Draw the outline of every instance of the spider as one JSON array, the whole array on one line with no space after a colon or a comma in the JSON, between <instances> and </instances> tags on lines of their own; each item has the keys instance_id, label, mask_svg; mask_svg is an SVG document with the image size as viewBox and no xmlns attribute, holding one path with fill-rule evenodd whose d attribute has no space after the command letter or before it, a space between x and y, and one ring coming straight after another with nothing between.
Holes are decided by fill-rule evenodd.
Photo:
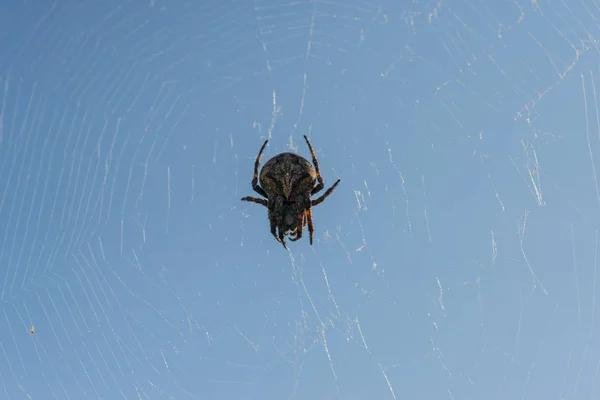
<instances>
[{"instance_id":1,"label":"spider","mask_svg":"<svg viewBox=\"0 0 600 400\"><path fill-rule=\"evenodd\" d=\"M284 237L289 233L291 241L299 240L302 236L303 227L307 224L310 238L310 242L312 246L314 229L311 208L323 202L333 191L339 183L339 179L322 195L315 200L310 197L324 188L324 181L320 173L316 156L308 138L304 136L312 157L313 166L304 158L296 154L287 152L278 154L266 162L259 174L260 160L268 140L264 142L255 161L252 183L252 189L266 199L247 196L240 200L257 203L267 207L271 234L287 249ZM262 187L258 185L259 176Z\"/></svg>"}]
</instances>

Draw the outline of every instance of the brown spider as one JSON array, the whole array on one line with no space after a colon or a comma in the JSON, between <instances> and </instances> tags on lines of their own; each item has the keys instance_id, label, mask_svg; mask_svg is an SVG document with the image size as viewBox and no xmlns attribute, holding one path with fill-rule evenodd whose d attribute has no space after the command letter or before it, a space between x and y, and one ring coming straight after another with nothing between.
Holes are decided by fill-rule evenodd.
<instances>
[{"instance_id":1,"label":"brown spider","mask_svg":"<svg viewBox=\"0 0 600 400\"><path fill-rule=\"evenodd\" d=\"M252 188L267 200L248 196L240 200L258 203L268 208L268 216L272 235L287 249L284 237L289 233L291 242L302 238L302 230L304 226L308 225L311 246L313 242L314 225L313 225L311 207L318 205L328 197L339 183L340 179L319 198L312 200L311 196L323 189L324 181L320 173L316 156L308 138L304 136L312 157L314 168L305 158L293 153L280 153L267 161L260 172L260 182L262 187L258 185L259 176L258 172L262 153L269 140L264 142L255 161L254 174L252 181Z\"/></svg>"}]
</instances>

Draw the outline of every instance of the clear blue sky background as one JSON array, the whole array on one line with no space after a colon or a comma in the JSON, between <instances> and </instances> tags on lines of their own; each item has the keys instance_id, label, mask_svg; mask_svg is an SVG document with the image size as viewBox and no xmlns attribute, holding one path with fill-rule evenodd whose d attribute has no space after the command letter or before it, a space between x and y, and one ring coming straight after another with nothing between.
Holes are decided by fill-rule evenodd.
<instances>
[{"instance_id":1,"label":"clear blue sky background","mask_svg":"<svg viewBox=\"0 0 600 400\"><path fill-rule=\"evenodd\" d=\"M257 0L253 1L66 1L56 2L7 1L0 14L0 399L587 399L599 397L600 338L596 319L600 146L598 24L600 10L593 1L567 2L493 1L398 2ZM314 209L315 243L310 247L307 236L285 249L271 237L265 208L239 199L254 194L250 186L254 160L264 139L271 139L263 160L288 150L309 157L302 135L311 137L327 187L341 177L341 184L326 201Z\"/></svg>"}]
</instances>

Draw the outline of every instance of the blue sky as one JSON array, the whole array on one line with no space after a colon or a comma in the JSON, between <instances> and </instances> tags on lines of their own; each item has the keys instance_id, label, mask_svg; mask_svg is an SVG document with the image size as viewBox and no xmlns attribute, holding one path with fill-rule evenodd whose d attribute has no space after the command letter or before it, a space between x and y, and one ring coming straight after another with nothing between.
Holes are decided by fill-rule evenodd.
<instances>
[{"instance_id":1,"label":"blue sky","mask_svg":"<svg viewBox=\"0 0 600 400\"><path fill-rule=\"evenodd\" d=\"M595 398L599 397L600 344L595 319L600 194L597 167L600 146L598 26L600 11L593 2L408 2L180 1L117 2L105 1L6 4L0 20L0 399L498 399ZM270 139L262 161L288 150L310 158L302 136L310 136L327 188L341 177L341 184L327 200L313 209L315 240L311 247L307 236L285 249L271 236L265 207L239 200L251 194L253 162L264 140Z\"/></svg>"}]
</instances>

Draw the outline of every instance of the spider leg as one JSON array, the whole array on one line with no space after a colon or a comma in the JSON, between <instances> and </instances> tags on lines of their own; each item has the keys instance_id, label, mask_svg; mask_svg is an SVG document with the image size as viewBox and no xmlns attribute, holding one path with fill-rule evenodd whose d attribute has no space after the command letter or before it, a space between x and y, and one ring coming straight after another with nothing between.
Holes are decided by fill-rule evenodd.
<instances>
[{"instance_id":1,"label":"spider leg","mask_svg":"<svg viewBox=\"0 0 600 400\"><path fill-rule=\"evenodd\" d=\"M299 215L298 221L295 233L295 236L292 238L291 236L290 239L292 241L296 241L303 237L302 236L303 227L305 224L306 211Z\"/></svg>"},{"instance_id":2,"label":"spider leg","mask_svg":"<svg viewBox=\"0 0 600 400\"><path fill-rule=\"evenodd\" d=\"M290 236L290 241L296 241L302 238L302 231L300 228L298 231L297 229L295 236Z\"/></svg>"},{"instance_id":3,"label":"spider leg","mask_svg":"<svg viewBox=\"0 0 600 400\"><path fill-rule=\"evenodd\" d=\"M257 203L262 205L266 207L268 203L267 200L248 196L241 198L242 201L247 201Z\"/></svg>"},{"instance_id":4,"label":"spider leg","mask_svg":"<svg viewBox=\"0 0 600 400\"><path fill-rule=\"evenodd\" d=\"M317 178L318 184L312 189L311 194L312 195L313 195L323 189L324 185L324 181L320 173L319 167L316 155L306 135L304 135L304 137L309 148L312 157L312 161L314 165L317 176Z\"/></svg>"},{"instance_id":5,"label":"spider leg","mask_svg":"<svg viewBox=\"0 0 600 400\"><path fill-rule=\"evenodd\" d=\"M310 208L309 207L306 211L306 215L308 227L310 242L311 246L313 243L314 227L312 217L312 212Z\"/></svg>"},{"instance_id":6,"label":"spider leg","mask_svg":"<svg viewBox=\"0 0 600 400\"><path fill-rule=\"evenodd\" d=\"M261 195L268 198L268 196L264 190L258 185L258 173L260 162L264 149L268 142L268 140L266 140L262 146L257 157L255 161L254 172L252 182L252 189Z\"/></svg>"},{"instance_id":7,"label":"spider leg","mask_svg":"<svg viewBox=\"0 0 600 400\"><path fill-rule=\"evenodd\" d=\"M319 204L325 200L333 191L339 183L341 179L338 179L334 184L334 185L327 190L324 194L315 200L312 200L311 202L311 206L315 206Z\"/></svg>"},{"instance_id":8,"label":"spider leg","mask_svg":"<svg viewBox=\"0 0 600 400\"><path fill-rule=\"evenodd\" d=\"M279 227L279 236L278 241L280 241L285 249L287 250L287 246L285 242L284 235L285 235L285 231L280 228L282 227Z\"/></svg>"},{"instance_id":9,"label":"spider leg","mask_svg":"<svg viewBox=\"0 0 600 400\"><path fill-rule=\"evenodd\" d=\"M290 240L294 241L298 239L298 230L296 227L294 230L290 232Z\"/></svg>"},{"instance_id":10,"label":"spider leg","mask_svg":"<svg viewBox=\"0 0 600 400\"><path fill-rule=\"evenodd\" d=\"M279 241L277 234L277 230L276 232L277 227L276 222L272 220L270 223L270 231L272 235L273 235L275 239Z\"/></svg>"},{"instance_id":11,"label":"spider leg","mask_svg":"<svg viewBox=\"0 0 600 400\"><path fill-rule=\"evenodd\" d=\"M287 249L286 242L285 244L284 236L285 232L279 228L279 235L277 232L278 228L277 221L274 219L270 219L270 231L273 236L277 241L282 243L283 247Z\"/></svg>"}]
</instances>

